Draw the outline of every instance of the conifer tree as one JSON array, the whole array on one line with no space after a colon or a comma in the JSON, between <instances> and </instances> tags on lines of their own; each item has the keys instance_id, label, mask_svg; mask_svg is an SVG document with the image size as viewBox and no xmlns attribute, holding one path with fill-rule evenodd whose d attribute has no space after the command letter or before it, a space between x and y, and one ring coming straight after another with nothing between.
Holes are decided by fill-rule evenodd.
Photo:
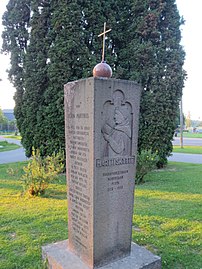
<instances>
[{"instance_id":1,"label":"conifer tree","mask_svg":"<svg viewBox=\"0 0 202 269\"><path fill-rule=\"evenodd\" d=\"M48 86L47 67L47 55L49 46L49 42L47 39L47 33L50 27L49 22L50 10L50 6L48 1L42 1L34 0L31 6L32 10L31 25L30 37L29 44L27 48L27 52L24 60L25 82L25 89L23 97L22 114L23 112L23 120L21 128L22 142L23 146L25 147L27 156L30 156L32 151L32 147L36 148L34 149L40 148L43 153L44 149L44 144L46 144L46 136L44 130L43 120L44 94Z\"/></svg>"},{"instance_id":2,"label":"conifer tree","mask_svg":"<svg viewBox=\"0 0 202 269\"><path fill-rule=\"evenodd\" d=\"M15 110L14 110L18 128L21 132L21 126L23 121L22 108L24 88L24 57L26 53L28 41L29 41L30 16L30 4L31 0L10 0L7 5L7 10L4 14L2 18L2 23L5 29L2 34L3 41L2 50L6 53L10 53L10 61L11 67L8 73L9 78L16 90L15 97L14 95L15 103Z\"/></svg>"},{"instance_id":3,"label":"conifer tree","mask_svg":"<svg viewBox=\"0 0 202 269\"><path fill-rule=\"evenodd\" d=\"M172 152L172 140L176 124L176 118L179 108L179 102L181 98L183 85L186 75L183 69L184 57L185 55L180 43L181 38L180 27L183 22L180 17L174 0L135 0L133 7L133 11L136 15L132 25L134 36L130 44L130 51L132 52L131 63L133 70L130 78L140 81L144 89L142 95L140 111L139 150L144 149L151 149L160 156L159 167L163 166L167 161L166 157Z\"/></svg>"},{"instance_id":4,"label":"conifer tree","mask_svg":"<svg viewBox=\"0 0 202 269\"><path fill-rule=\"evenodd\" d=\"M48 53L48 64L47 69L49 81L49 84L44 94L43 119L43 124L47 141L46 147L44 144L44 153L49 154L64 148L65 141L64 132L64 109L63 94L64 84L71 80L74 80L82 77L82 73L83 67L81 67L81 62L85 67L85 48L83 48L79 38L82 34L79 27L81 16L81 11L78 6L77 1L73 1L67 4L65 0L53 0L51 3L52 14L50 24L51 22L51 27L47 37L51 41Z\"/></svg>"},{"instance_id":5,"label":"conifer tree","mask_svg":"<svg viewBox=\"0 0 202 269\"><path fill-rule=\"evenodd\" d=\"M172 149L172 139L175 128L175 120L182 91L185 74L183 70L184 53L180 44L180 26L183 22L180 17L174 0L139 0L131 1L112 0L106 1L76 0L68 2L64 0L9 0L8 10L4 15L4 51L11 52L11 62L12 66L9 74L13 81L17 90L16 99L16 111L18 126L23 137L23 144L26 149L27 155L30 155L32 146L39 147L43 156L64 148L64 122L63 85L67 82L92 76L92 69L101 59L101 41L97 36L102 30L104 21L112 30L106 42L106 59L113 69L113 77L118 78L136 80L142 84L143 89L140 112L139 150L144 149L151 149L160 156L159 166L163 166ZM23 45L16 41L16 34L22 27L24 36ZM19 5L24 6L21 11L27 8L27 15L17 16ZM30 24L30 9L31 11L32 19Z\"/></svg>"},{"instance_id":6,"label":"conifer tree","mask_svg":"<svg viewBox=\"0 0 202 269\"><path fill-rule=\"evenodd\" d=\"M121 7L113 9L113 1L99 2L85 1L81 3L80 1L73 1L67 5L65 0L53 0L51 3L52 14L50 22L51 26L48 37L51 41L48 57L49 59L48 69L49 85L44 95L45 101L43 126L47 129L45 132L48 143L45 150L47 155L57 149L64 149L64 116L63 93L64 84L70 81L92 76L92 71L95 64L101 61L101 40L97 37L103 27L103 21L108 21L113 18L108 24L114 29L114 36L109 39L107 43L108 48L107 59L113 67L116 74L116 69L120 66L119 57L117 56L119 49L123 49L127 41L123 38L124 32L117 33L115 28L123 27L125 19L129 16L126 11L118 27L120 19L117 13ZM122 3L122 7L127 6Z\"/></svg>"}]
</instances>

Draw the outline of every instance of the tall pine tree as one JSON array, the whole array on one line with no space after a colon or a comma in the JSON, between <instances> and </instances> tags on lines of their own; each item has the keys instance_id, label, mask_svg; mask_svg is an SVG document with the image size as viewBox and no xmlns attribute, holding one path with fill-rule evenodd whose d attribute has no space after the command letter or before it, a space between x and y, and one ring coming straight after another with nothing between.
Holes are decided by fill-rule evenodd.
<instances>
[{"instance_id":1,"label":"tall pine tree","mask_svg":"<svg viewBox=\"0 0 202 269\"><path fill-rule=\"evenodd\" d=\"M183 70L184 53L180 45L180 26L182 22L179 16L174 0L142 0L128 1L114 0L95 2L91 0L76 0L68 2L64 0L30 0L29 5L32 11L30 39L28 48L22 62L23 80L23 102L19 105L23 112L17 119L21 128L23 143L29 156L32 145L40 147L42 154L46 155L64 148L64 120L63 97L63 85L69 81L91 76L93 67L101 60L101 41L98 37L105 21L112 30L110 37L106 41L106 59L113 69L113 76L117 78L137 80L142 83L143 89L141 107L139 145L139 150L150 148L160 156L159 166L163 166L172 149L172 139L175 127L175 120L179 101L181 97L185 74ZM7 39L13 36L5 20L4 45L9 43ZM14 52L14 48L9 47L8 51ZM12 12L17 14L17 10L13 7ZM9 9L5 16L11 16ZM20 3L24 1L15 0Z\"/></svg>"},{"instance_id":2,"label":"tall pine tree","mask_svg":"<svg viewBox=\"0 0 202 269\"><path fill-rule=\"evenodd\" d=\"M32 147L41 149L42 154L45 154L45 146L47 142L45 133L44 129L43 120L45 100L44 95L46 90L48 86L47 65L49 42L47 38L47 34L49 30L50 24L50 5L48 1L34 0L31 5L32 12L31 23L31 27L30 38L29 43L24 61L25 83L25 91L24 91L22 108L23 120L21 128L22 142L23 146L25 147L27 156L30 156L32 151Z\"/></svg>"}]
</instances>

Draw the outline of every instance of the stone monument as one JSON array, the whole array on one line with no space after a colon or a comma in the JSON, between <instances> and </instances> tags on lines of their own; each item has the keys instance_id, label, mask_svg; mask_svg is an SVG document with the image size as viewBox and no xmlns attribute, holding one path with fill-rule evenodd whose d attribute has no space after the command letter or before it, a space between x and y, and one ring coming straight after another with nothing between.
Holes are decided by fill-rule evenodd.
<instances>
[{"instance_id":1,"label":"stone monument","mask_svg":"<svg viewBox=\"0 0 202 269\"><path fill-rule=\"evenodd\" d=\"M97 268L108 269L120 269L161 268L160 258L154 255L145 249L131 242L132 230L132 222L134 199L134 182L137 146L138 130L139 108L141 88L136 82L109 78L97 76L95 71L94 77L73 82L67 83L64 87L65 117L66 155L67 173L68 199L68 240L42 247L44 259L47 259L50 269L91 269Z\"/></svg>"}]
</instances>

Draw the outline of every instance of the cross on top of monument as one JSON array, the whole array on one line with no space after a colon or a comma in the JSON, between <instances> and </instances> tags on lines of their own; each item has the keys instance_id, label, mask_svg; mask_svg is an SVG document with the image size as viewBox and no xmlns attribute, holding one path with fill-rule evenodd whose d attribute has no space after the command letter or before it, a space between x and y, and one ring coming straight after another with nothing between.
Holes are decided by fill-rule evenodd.
<instances>
[{"instance_id":1,"label":"cross on top of monument","mask_svg":"<svg viewBox=\"0 0 202 269\"><path fill-rule=\"evenodd\" d=\"M100 35L99 33L98 37L103 36L103 41L102 56L102 62L104 62L104 57L105 59L104 55L105 57L105 37L106 33L110 32L111 30L112 29L106 30L106 21L104 24L104 30Z\"/></svg>"},{"instance_id":2,"label":"cross on top of monument","mask_svg":"<svg viewBox=\"0 0 202 269\"><path fill-rule=\"evenodd\" d=\"M99 33L98 37L103 36L103 40L102 53L102 59L101 63L98 64L94 67L93 72L93 76L96 77L105 77L110 78L112 75L112 70L110 66L105 62L105 39L106 33L110 32L112 30L110 29L106 30L106 21L104 24L104 30L100 35Z\"/></svg>"}]
</instances>

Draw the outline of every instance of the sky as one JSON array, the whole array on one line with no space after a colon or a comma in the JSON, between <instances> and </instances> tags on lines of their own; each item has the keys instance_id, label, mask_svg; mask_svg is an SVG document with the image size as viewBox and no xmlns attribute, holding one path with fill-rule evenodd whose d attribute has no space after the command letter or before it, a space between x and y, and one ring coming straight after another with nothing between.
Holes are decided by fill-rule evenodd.
<instances>
[{"instance_id":1,"label":"sky","mask_svg":"<svg viewBox=\"0 0 202 269\"><path fill-rule=\"evenodd\" d=\"M200 36L201 31L202 17L201 13L202 7L202 0L176 0L176 1L180 15L185 19L185 25L181 28L182 34L182 41L181 43L186 53L186 58L184 68L187 71L188 77L183 90L183 96L182 100L183 106L183 113L187 116L190 112L191 119L198 120L202 120L202 88L200 78L201 67L202 63L202 40ZM0 82L0 107L3 109L10 109L14 107L13 97L15 90L9 82L7 78L8 76L5 70L9 68L9 55L0 55L0 77L3 81ZM8 0L0 0L0 19L6 9L6 5L8 2ZM0 21L0 36L3 28L1 24L1 18ZM0 48L2 44L1 37L0 40Z\"/></svg>"}]
</instances>

